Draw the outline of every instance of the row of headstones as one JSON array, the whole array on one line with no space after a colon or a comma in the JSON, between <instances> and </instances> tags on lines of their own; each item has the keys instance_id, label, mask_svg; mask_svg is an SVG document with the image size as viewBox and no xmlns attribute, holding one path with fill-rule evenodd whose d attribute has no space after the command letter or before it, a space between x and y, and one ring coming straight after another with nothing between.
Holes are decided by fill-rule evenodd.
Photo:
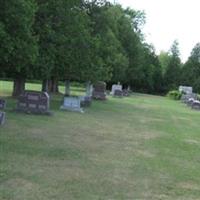
<instances>
[{"instance_id":1,"label":"row of headstones","mask_svg":"<svg viewBox=\"0 0 200 200\"><path fill-rule=\"evenodd\" d=\"M49 93L44 92L32 91L24 91L19 97L17 102L16 111L20 112L38 114L44 114L51 115L50 108L50 98L48 94ZM95 87L93 88L89 88L90 92L89 93L88 91L86 96L65 96L63 102L62 107L61 105L60 109L65 110L83 112L83 108L82 107L90 106L92 101L92 99L102 100L106 100L106 84L103 82L99 82L93 86ZM129 95L128 91L123 91L121 85L113 85L111 93L115 96L127 96ZM5 112L0 112L0 125L4 124L5 122ZM5 100L0 100L0 109L2 110L5 108L6 104ZM120 91L122 94L117 93Z\"/></svg>"},{"instance_id":2,"label":"row of headstones","mask_svg":"<svg viewBox=\"0 0 200 200\"><path fill-rule=\"evenodd\" d=\"M99 82L95 84L94 87L88 89L87 95L78 97L68 96L64 97L64 101L62 106L61 107L62 110L67 110L74 111L83 112L82 106L83 107L90 106L92 101L92 99L101 100L106 100L106 83L102 82ZM113 85L112 88L111 94L114 96L118 97L129 96L129 90L122 90L122 86L118 84L119 85Z\"/></svg>"},{"instance_id":3,"label":"row of headstones","mask_svg":"<svg viewBox=\"0 0 200 200\"><path fill-rule=\"evenodd\" d=\"M179 90L182 94L181 99L182 102L185 103L185 104L193 109L198 110L200 110L200 101L198 99L198 95L195 93L193 93L193 89L194 88L185 86L181 86L180 85Z\"/></svg>"}]
</instances>

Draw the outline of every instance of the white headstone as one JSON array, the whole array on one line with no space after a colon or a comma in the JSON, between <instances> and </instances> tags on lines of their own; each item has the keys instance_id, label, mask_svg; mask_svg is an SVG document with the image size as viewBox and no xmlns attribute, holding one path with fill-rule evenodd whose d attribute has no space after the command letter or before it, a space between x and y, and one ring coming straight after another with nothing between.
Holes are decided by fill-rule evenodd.
<instances>
[{"instance_id":1,"label":"white headstone","mask_svg":"<svg viewBox=\"0 0 200 200\"><path fill-rule=\"evenodd\" d=\"M69 96L71 97L64 97L64 101L62 106L61 107L62 110L66 110L78 112L83 112L82 108L81 107L81 99L79 97L75 97Z\"/></svg>"},{"instance_id":2,"label":"white headstone","mask_svg":"<svg viewBox=\"0 0 200 200\"><path fill-rule=\"evenodd\" d=\"M122 91L122 85L117 84L119 85L114 84L116 85L112 85L111 95L114 95L115 94L115 90L119 90Z\"/></svg>"},{"instance_id":3,"label":"white headstone","mask_svg":"<svg viewBox=\"0 0 200 200\"><path fill-rule=\"evenodd\" d=\"M179 86L179 92L184 92L186 94L192 94L193 92L193 88L192 87L184 86Z\"/></svg>"}]
</instances>

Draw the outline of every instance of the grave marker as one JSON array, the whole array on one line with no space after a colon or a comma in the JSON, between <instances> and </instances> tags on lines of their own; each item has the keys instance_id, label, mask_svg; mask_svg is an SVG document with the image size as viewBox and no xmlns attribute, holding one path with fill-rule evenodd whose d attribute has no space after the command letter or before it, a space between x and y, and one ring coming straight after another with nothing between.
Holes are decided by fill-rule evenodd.
<instances>
[{"instance_id":1,"label":"grave marker","mask_svg":"<svg viewBox=\"0 0 200 200\"><path fill-rule=\"evenodd\" d=\"M106 83L104 82L96 82L98 83L94 84L93 93L92 91L92 96L94 99L101 100L106 100Z\"/></svg>"},{"instance_id":2,"label":"grave marker","mask_svg":"<svg viewBox=\"0 0 200 200\"><path fill-rule=\"evenodd\" d=\"M118 84L117 85L115 84L113 85L112 86L111 95L115 96L113 95L115 95L115 91L118 90L118 91L122 91L122 85ZM118 93L118 92L117 91L117 93Z\"/></svg>"},{"instance_id":3,"label":"grave marker","mask_svg":"<svg viewBox=\"0 0 200 200\"><path fill-rule=\"evenodd\" d=\"M73 96L66 96L65 98L64 96L63 104L60 108L61 110L65 110L79 112L83 113L83 109L81 107L81 101L79 97Z\"/></svg>"},{"instance_id":4,"label":"grave marker","mask_svg":"<svg viewBox=\"0 0 200 200\"><path fill-rule=\"evenodd\" d=\"M188 86L179 86L179 92L182 92L184 94L188 94L188 95L193 93L193 88Z\"/></svg>"},{"instance_id":5,"label":"grave marker","mask_svg":"<svg viewBox=\"0 0 200 200\"><path fill-rule=\"evenodd\" d=\"M6 108L6 101L2 99L0 99L0 110L2 110Z\"/></svg>"},{"instance_id":6,"label":"grave marker","mask_svg":"<svg viewBox=\"0 0 200 200\"><path fill-rule=\"evenodd\" d=\"M6 116L5 112L0 112L0 125L4 125L5 123L5 114Z\"/></svg>"},{"instance_id":7,"label":"grave marker","mask_svg":"<svg viewBox=\"0 0 200 200\"><path fill-rule=\"evenodd\" d=\"M48 93L44 92L34 91L25 91L19 96L16 110L20 112L30 113L37 114L51 114L49 110L49 97Z\"/></svg>"}]
</instances>

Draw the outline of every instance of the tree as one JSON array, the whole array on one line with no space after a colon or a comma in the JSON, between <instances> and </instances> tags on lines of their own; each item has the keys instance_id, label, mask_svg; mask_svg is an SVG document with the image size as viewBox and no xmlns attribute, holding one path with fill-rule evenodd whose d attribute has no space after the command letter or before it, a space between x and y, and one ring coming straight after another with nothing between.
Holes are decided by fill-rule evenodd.
<instances>
[{"instance_id":1,"label":"tree","mask_svg":"<svg viewBox=\"0 0 200 200\"><path fill-rule=\"evenodd\" d=\"M125 72L125 78L123 81L124 84L130 85L134 87L135 88L140 88L141 84L141 79L143 79L144 78L140 63L142 59L143 51L142 53L143 50L142 45L143 47L142 40L143 38L140 30L141 26L140 25L144 23L145 17L144 13L139 12L134 10L131 10L130 8L128 9L123 10L123 14L119 20L119 25L118 34L119 34L118 38L124 50L125 54L128 59L128 66Z\"/></svg>"},{"instance_id":2,"label":"tree","mask_svg":"<svg viewBox=\"0 0 200 200\"><path fill-rule=\"evenodd\" d=\"M168 66L170 61L170 57L169 52L161 51L158 57L160 64L161 64L162 72L163 76L166 72L167 66Z\"/></svg>"},{"instance_id":3,"label":"tree","mask_svg":"<svg viewBox=\"0 0 200 200\"><path fill-rule=\"evenodd\" d=\"M37 39L34 35L32 28L37 7L33 0L17 0L19 1L12 0L8 0L10 1L5 1L1 3L0 12L0 34L1 52L3 55L1 58L1 65L3 65L7 76L14 79L14 83L13 96L17 96L24 90L25 86L25 79L32 76L33 72L33 65L36 59L38 51L37 46Z\"/></svg>"},{"instance_id":4,"label":"tree","mask_svg":"<svg viewBox=\"0 0 200 200\"><path fill-rule=\"evenodd\" d=\"M143 53L143 58L141 62L141 63L143 66L142 70L144 74L143 85L140 87L144 88L145 91L151 93L162 93L163 91L163 82L162 69L157 55L156 55L154 47L151 45L145 44L144 42Z\"/></svg>"},{"instance_id":5,"label":"tree","mask_svg":"<svg viewBox=\"0 0 200 200\"><path fill-rule=\"evenodd\" d=\"M193 87L196 92L199 92L200 90L200 43L197 43L192 50L191 54L187 61L184 65L182 69L182 84L187 85L189 85Z\"/></svg>"},{"instance_id":6,"label":"tree","mask_svg":"<svg viewBox=\"0 0 200 200\"><path fill-rule=\"evenodd\" d=\"M81 0L69 1L62 0L54 1L55 0L43 1L37 0L38 6L39 8L36 16L35 29L36 32L39 37L39 55L37 64L36 77L43 79L43 90L47 90L50 92L58 92L58 80L63 78L66 65L70 63L73 65L73 61L75 57L71 52L70 45L70 41L77 37L76 35L72 35L74 32L74 27L79 26L80 22L73 20L79 12Z\"/></svg>"},{"instance_id":7,"label":"tree","mask_svg":"<svg viewBox=\"0 0 200 200\"><path fill-rule=\"evenodd\" d=\"M166 85L166 90L169 90L177 88L180 83L180 81L181 75L180 77L181 69L181 61L179 55L180 55L178 47L178 42L176 41L174 41L172 45L169 53L170 57L169 63L168 63L164 77L165 87Z\"/></svg>"}]
</instances>

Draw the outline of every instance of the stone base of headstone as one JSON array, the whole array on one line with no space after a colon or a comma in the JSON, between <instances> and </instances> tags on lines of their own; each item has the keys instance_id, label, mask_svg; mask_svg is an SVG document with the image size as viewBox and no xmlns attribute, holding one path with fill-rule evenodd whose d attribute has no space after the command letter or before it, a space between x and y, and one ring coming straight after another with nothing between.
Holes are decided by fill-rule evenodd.
<instances>
[{"instance_id":1,"label":"stone base of headstone","mask_svg":"<svg viewBox=\"0 0 200 200\"><path fill-rule=\"evenodd\" d=\"M5 112L0 112L0 125L4 125L5 123L5 116L6 116Z\"/></svg>"},{"instance_id":2,"label":"stone base of headstone","mask_svg":"<svg viewBox=\"0 0 200 200\"><path fill-rule=\"evenodd\" d=\"M84 112L82 108L81 107L81 101L79 97L71 96L69 97L64 97L63 104L60 108L61 110L70 111L83 113Z\"/></svg>"},{"instance_id":3,"label":"stone base of headstone","mask_svg":"<svg viewBox=\"0 0 200 200\"><path fill-rule=\"evenodd\" d=\"M53 116L54 113L51 111L40 111L30 110L24 109L24 110L16 108L17 109L12 110L18 113L30 114L37 115L42 115Z\"/></svg>"}]
</instances>

